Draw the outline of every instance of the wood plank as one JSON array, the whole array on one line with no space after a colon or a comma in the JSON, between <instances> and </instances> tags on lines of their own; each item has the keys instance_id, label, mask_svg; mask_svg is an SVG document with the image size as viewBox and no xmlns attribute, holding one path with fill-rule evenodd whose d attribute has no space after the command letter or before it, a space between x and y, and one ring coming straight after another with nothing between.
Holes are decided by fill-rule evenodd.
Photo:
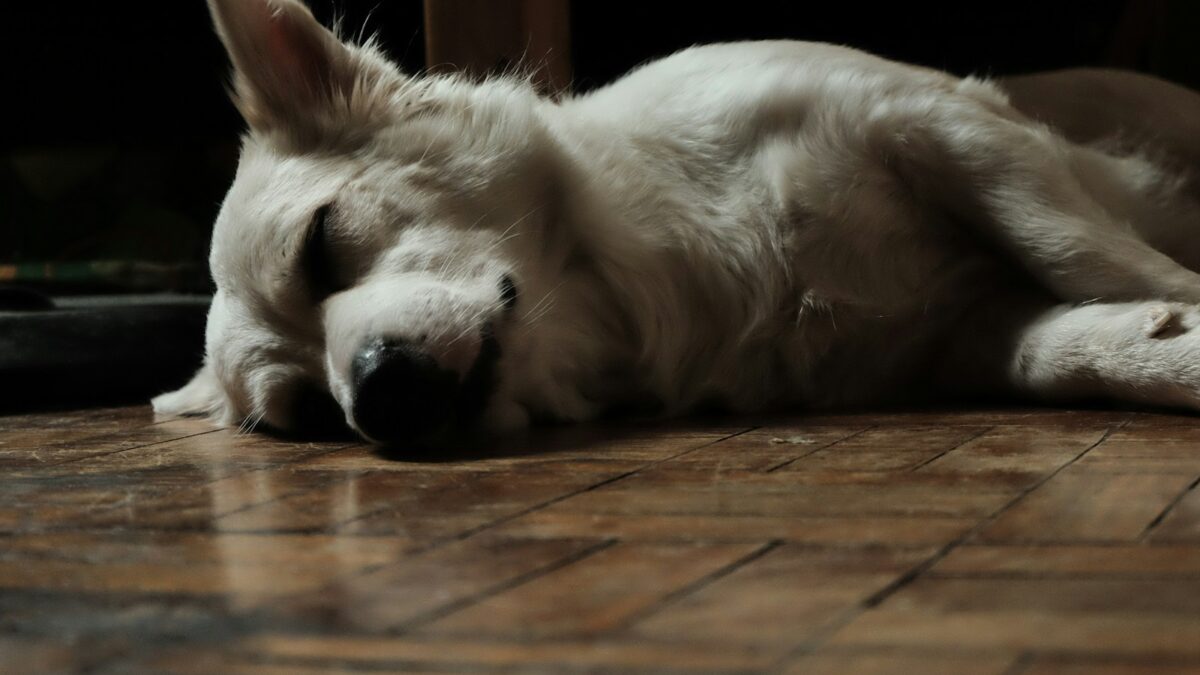
<instances>
[{"instance_id":1,"label":"wood plank","mask_svg":"<svg viewBox=\"0 0 1200 675\"><path fill-rule=\"evenodd\" d=\"M148 406L119 406L13 414L0 414L0 438L11 432L20 432L38 429L70 428L80 432L86 432L114 420L136 420L146 422L154 422L154 414Z\"/></svg>"},{"instance_id":2,"label":"wood plank","mask_svg":"<svg viewBox=\"0 0 1200 675\"><path fill-rule=\"evenodd\" d=\"M118 417L84 429L72 428L37 428L26 431L0 433L0 467L12 473L28 469L38 469L128 449L159 444L183 438L216 432L216 428L206 421L193 419L179 419L153 423L139 415L132 415L127 418Z\"/></svg>"},{"instance_id":3,"label":"wood plank","mask_svg":"<svg viewBox=\"0 0 1200 675\"><path fill-rule=\"evenodd\" d=\"M1192 481L1191 475L1153 474L1117 474L1082 472L1065 470L1035 490L1002 515L981 533L981 539L991 542L1045 541L1050 542L1127 542L1137 540L1154 520Z\"/></svg>"},{"instance_id":4,"label":"wood plank","mask_svg":"<svg viewBox=\"0 0 1200 675\"><path fill-rule=\"evenodd\" d=\"M1052 614L1091 611L1098 613L1140 613L1166 615L1194 615L1200 621L1200 579L1189 578L1139 579L1107 578L982 578L929 578L917 579L889 602L894 607L906 608L913 607L952 613L956 611L1024 610L1043 609Z\"/></svg>"},{"instance_id":5,"label":"wood plank","mask_svg":"<svg viewBox=\"0 0 1200 675\"><path fill-rule=\"evenodd\" d=\"M355 569L378 566L399 560L409 552L410 544L395 536L342 538L333 535L238 534L179 531L149 532L119 530L99 532L42 532L17 534L0 539L3 557L35 566L42 561L84 562L96 565L138 563L152 563L177 566L184 575L189 565L259 565L284 570L294 566L315 569Z\"/></svg>"},{"instance_id":6,"label":"wood plank","mask_svg":"<svg viewBox=\"0 0 1200 675\"><path fill-rule=\"evenodd\" d=\"M158 593L226 596L233 605L246 606L270 597L319 590L336 577L356 574L363 569L401 559L408 544L397 538L361 538L343 541L327 536L243 535L217 535L198 533L172 533L150 534L116 532L112 533L64 533L19 535L2 540L0 563L0 588L78 593Z\"/></svg>"},{"instance_id":7,"label":"wood plank","mask_svg":"<svg viewBox=\"0 0 1200 675\"><path fill-rule=\"evenodd\" d=\"M253 655L233 654L218 650L202 648L186 649L167 649L150 656L135 657L124 659L111 668L114 672L149 672L170 675L210 675L217 673L224 675L361 675L362 669L354 664L334 665L325 660L313 665L299 665L295 662L277 663L265 663ZM404 673L422 673L427 671L405 668Z\"/></svg>"},{"instance_id":8,"label":"wood plank","mask_svg":"<svg viewBox=\"0 0 1200 675\"><path fill-rule=\"evenodd\" d=\"M930 578L917 579L890 599L885 605L903 609L912 608L950 613L1045 609L1049 614L1064 614L1084 611L1171 616L1193 616L1200 622L1200 592L1200 579L1187 578L1139 579L1109 578Z\"/></svg>"},{"instance_id":9,"label":"wood plank","mask_svg":"<svg viewBox=\"0 0 1200 675\"><path fill-rule=\"evenodd\" d=\"M49 638L64 649L79 655L82 663L91 664L95 659L95 668L80 669L84 672L109 671L106 662L112 657L147 653L157 645L218 643L244 636L258 625L255 621L260 605L256 603L236 604L230 596L208 594L184 595L175 593L65 590L47 589L5 589L0 592L0 629L4 634L32 638ZM267 599L271 596L259 594L257 598Z\"/></svg>"},{"instance_id":10,"label":"wood plank","mask_svg":"<svg viewBox=\"0 0 1200 675\"><path fill-rule=\"evenodd\" d=\"M46 590L76 593L128 593L202 595L228 595L240 601L256 602L267 596L278 596L319 589L324 583L324 574L302 574L303 569L282 570L276 566L191 565L186 567L152 562L115 563L96 565L86 561L43 560L32 566L26 561L0 560L0 588Z\"/></svg>"},{"instance_id":11,"label":"wood plank","mask_svg":"<svg viewBox=\"0 0 1200 675\"><path fill-rule=\"evenodd\" d=\"M864 432L869 426L837 426L793 424L773 426L766 430L750 431L701 448L665 463L662 470L686 469L719 473L730 472L758 472L773 469Z\"/></svg>"},{"instance_id":12,"label":"wood plank","mask_svg":"<svg viewBox=\"0 0 1200 675\"><path fill-rule=\"evenodd\" d=\"M955 408L927 408L892 411L882 410L855 412L809 412L799 416L805 425L827 424L848 426L861 425L869 426L904 425L952 426L1003 426L1057 428L1066 428L1082 426L1122 426L1140 414L1119 410L1077 410L1046 408L1013 408L991 409ZM1176 415L1167 417L1168 423L1177 423L1190 418ZM785 416L779 419L791 424L794 418ZM764 425L773 425L777 423L769 421Z\"/></svg>"},{"instance_id":13,"label":"wood plank","mask_svg":"<svg viewBox=\"0 0 1200 675\"><path fill-rule=\"evenodd\" d=\"M620 515L669 515L748 516L767 514L778 516L891 516L984 517L994 512L1012 499L1012 492L1007 490L991 491L974 486L931 485L900 478L896 480L834 484L789 483L786 479L755 481L710 481L694 485L674 486L663 480L653 489L639 489L636 479L577 495L554 506L555 511L582 513Z\"/></svg>"},{"instance_id":14,"label":"wood plank","mask_svg":"<svg viewBox=\"0 0 1200 675\"><path fill-rule=\"evenodd\" d=\"M140 447L84 459L71 465L69 469L77 474L98 473L129 473L134 472L161 473L178 469L190 469L203 471L213 480L245 470L273 467L344 447L346 442L301 443L289 442L260 434L243 434L227 428L222 430L145 447Z\"/></svg>"},{"instance_id":15,"label":"wood plank","mask_svg":"<svg viewBox=\"0 0 1200 675\"><path fill-rule=\"evenodd\" d=\"M1149 533L1149 541L1156 543L1171 543L1200 544L1200 488L1194 485L1165 516L1159 525Z\"/></svg>"},{"instance_id":16,"label":"wood plank","mask_svg":"<svg viewBox=\"0 0 1200 675\"><path fill-rule=\"evenodd\" d=\"M256 654L263 659L287 659L289 663L337 663L397 669L463 670L480 666L513 672L579 670L618 672L658 672L681 670L718 672L762 670L770 666L770 661L752 649L687 645L658 644L635 641L603 639L512 642L464 638L415 637L411 638L350 636L297 636L282 634L268 634L247 639L234 646L239 652Z\"/></svg>"},{"instance_id":17,"label":"wood plank","mask_svg":"<svg viewBox=\"0 0 1200 675\"><path fill-rule=\"evenodd\" d=\"M959 612L943 615L901 610L867 612L833 637L831 644L844 647L883 646L908 648L1037 650L1091 653L1104 658L1122 658L1127 657L1200 659L1200 622L1192 616L1126 615L1104 612L1084 612L1056 615L1037 610L1029 611Z\"/></svg>"},{"instance_id":18,"label":"wood plank","mask_svg":"<svg viewBox=\"0 0 1200 675\"><path fill-rule=\"evenodd\" d=\"M880 516L810 517L759 515L742 516L647 514L618 515L570 512L551 506L523 516L502 526L499 531L514 536L543 537L588 537L617 538L627 541L696 541L753 542L776 540L817 545L916 547L950 543L963 535L978 521L974 518L915 516Z\"/></svg>"},{"instance_id":19,"label":"wood plank","mask_svg":"<svg viewBox=\"0 0 1200 675\"><path fill-rule=\"evenodd\" d=\"M417 538L446 537L509 516L625 473L618 469L608 474L570 473L548 470L524 470L519 481L506 474L483 472L375 472L362 475L330 474L335 477L325 488L294 493L215 518L213 526L223 531L295 531L337 530L345 534L396 534Z\"/></svg>"},{"instance_id":20,"label":"wood plank","mask_svg":"<svg viewBox=\"0 0 1200 675\"><path fill-rule=\"evenodd\" d=\"M1061 651L1123 655L1200 658L1200 580L1044 579L925 579L915 580L878 607L861 614L832 637L829 644L841 647L868 647L984 649Z\"/></svg>"},{"instance_id":21,"label":"wood plank","mask_svg":"<svg viewBox=\"0 0 1200 675\"><path fill-rule=\"evenodd\" d=\"M130 474L107 474L77 475L55 471L47 471L47 476L41 478L25 476L9 477L0 482L0 527L5 531L28 531L59 527L72 527L81 522L90 514L121 507L136 495L147 495L179 489L205 481L206 475L193 471L177 471L150 476Z\"/></svg>"},{"instance_id":22,"label":"wood plank","mask_svg":"<svg viewBox=\"0 0 1200 675\"><path fill-rule=\"evenodd\" d=\"M261 469L280 467L337 448L336 444L290 444L264 437L235 435L222 431L89 457L61 466L44 468L32 475L17 474L0 483L0 528L11 530L121 526L136 522L138 527L172 526L206 527L216 515L245 504L226 504L231 500L236 502L239 494L255 502L274 498L271 492L283 481L290 485L304 480L285 471L237 477Z\"/></svg>"},{"instance_id":23,"label":"wood plank","mask_svg":"<svg viewBox=\"0 0 1200 675\"><path fill-rule=\"evenodd\" d=\"M773 550L671 604L659 608L632 626L633 633L654 639L709 644L753 645L766 650L774 648L782 657L791 646L811 640L830 627L847 612L935 553L935 548L902 551L875 549L815 549L793 546L784 546Z\"/></svg>"},{"instance_id":24,"label":"wood plank","mask_svg":"<svg viewBox=\"0 0 1200 675\"><path fill-rule=\"evenodd\" d=\"M1110 546L1069 545L1005 546L969 545L955 548L930 571L930 575L1009 576L1115 576L1186 578L1200 578L1200 546L1146 546L1142 545Z\"/></svg>"},{"instance_id":25,"label":"wood plank","mask_svg":"<svg viewBox=\"0 0 1200 675\"><path fill-rule=\"evenodd\" d=\"M932 653L909 650L888 649L880 650L841 650L834 648L826 648L792 661L784 670L785 675L845 675L851 673L858 675L1001 675L1011 672L1018 658L1015 654L979 653Z\"/></svg>"},{"instance_id":26,"label":"wood plank","mask_svg":"<svg viewBox=\"0 0 1200 675\"><path fill-rule=\"evenodd\" d=\"M605 544L596 540L577 539L529 540L495 537L474 537L390 562L361 575L340 574L318 592L295 598L274 608L274 615L291 619L308 619L330 628L372 633L406 630L501 591L524 580L535 577L590 553Z\"/></svg>"},{"instance_id":27,"label":"wood plank","mask_svg":"<svg viewBox=\"0 0 1200 675\"><path fill-rule=\"evenodd\" d=\"M1114 440L1146 440L1195 442L1200 441L1200 417L1188 414L1154 413L1140 412L1132 415L1120 429L1110 437Z\"/></svg>"},{"instance_id":28,"label":"wood plank","mask_svg":"<svg viewBox=\"0 0 1200 675\"><path fill-rule=\"evenodd\" d=\"M483 635L528 638L576 638L600 634L615 629L671 594L756 552L762 546L751 544L631 544L617 545L452 614L421 629L421 633L475 637Z\"/></svg>"},{"instance_id":29,"label":"wood plank","mask_svg":"<svg viewBox=\"0 0 1200 675\"><path fill-rule=\"evenodd\" d=\"M1152 473L1200 476L1200 453L1196 452L1197 442L1187 441L1139 440L1119 440L1109 439L1091 451L1071 468L1077 471L1089 471L1113 473Z\"/></svg>"},{"instance_id":30,"label":"wood plank","mask_svg":"<svg viewBox=\"0 0 1200 675\"><path fill-rule=\"evenodd\" d=\"M157 488L157 478L134 485L124 494L122 499L106 508L79 510L68 515L60 514L56 522L83 528L176 529L208 530L217 528L222 519L243 511L306 494L336 492L338 483L345 479L341 475L293 471L286 468L245 471L211 480L209 475L199 473L195 479L166 490Z\"/></svg>"},{"instance_id":31,"label":"wood plank","mask_svg":"<svg viewBox=\"0 0 1200 675\"><path fill-rule=\"evenodd\" d=\"M1167 661L1160 659L1148 659L1139 661L1119 660L1115 662L1106 662L1098 658L1051 656L1043 656L1035 659L1028 667L1021 671L1021 675L1200 675L1200 662L1186 663Z\"/></svg>"},{"instance_id":32,"label":"wood plank","mask_svg":"<svg viewBox=\"0 0 1200 675\"><path fill-rule=\"evenodd\" d=\"M984 433L990 427L964 426L925 426L892 425L871 429L824 449L820 449L783 467L782 471L900 471L911 470L928 462Z\"/></svg>"},{"instance_id":33,"label":"wood plank","mask_svg":"<svg viewBox=\"0 0 1200 675\"><path fill-rule=\"evenodd\" d=\"M337 471L455 471L508 471L535 468L564 470L576 467L601 471L623 468L629 470L707 446L745 430L745 426L721 427L709 430L680 429L667 425L630 425L616 428L577 427L535 431L526 436L502 440L482 446L466 445L432 451L386 452L367 446L349 448L310 460L296 466L300 470Z\"/></svg>"},{"instance_id":34,"label":"wood plank","mask_svg":"<svg viewBox=\"0 0 1200 675\"><path fill-rule=\"evenodd\" d=\"M746 470L726 466L716 467L691 464L685 461L672 460L648 465L622 481L618 489L654 489L665 486L675 486L691 488L698 486L743 486L748 490L758 490L772 492L787 491L803 486L823 485L894 486L951 488L972 486L986 491L999 492L1015 495L1027 489L1030 481L1024 476L1015 477L1008 474L967 474L928 472L908 469L880 471L833 468L791 469L792 464L769 470L754 469Z\"/></svg>"},{"instance_id":35,"label":"wood plank","mask_svg":"<svg viewBox=\"0 0 1200 675\"><path fill-rule=\"evenodd\" d=\"M36 449L47 445L125 431L153 424L156 420L147 406L135 406L24 415L0 416L0 447L10 451Z\"/></svg>"},{"instance_id":36,"label":"wood plank","mask_svg":"<svg viewBox=\"0 0 1200 675\"><path fill-rule=\"evenodd\" d=\"M1012 483L1014 478L1021 484L1030 486L1067 464L1100 441L1111 427L1104 425L1082 425L1063 429L999 426L919 468L919 472L1001 480Z\"/></svg>"},{"instance_id":37,"label":"wood plank","mask_svg":"<svg viewBox=\"0 0 1200 675\"><path fill-rule=\"evenodd\" d=\"M73 649L74 645L67 643L60 639L10 636L0 636L0 668L7 673L53 673L84 672L103 660L99 655L88 654L81 650Z\"/></svg>"}]
</instances>

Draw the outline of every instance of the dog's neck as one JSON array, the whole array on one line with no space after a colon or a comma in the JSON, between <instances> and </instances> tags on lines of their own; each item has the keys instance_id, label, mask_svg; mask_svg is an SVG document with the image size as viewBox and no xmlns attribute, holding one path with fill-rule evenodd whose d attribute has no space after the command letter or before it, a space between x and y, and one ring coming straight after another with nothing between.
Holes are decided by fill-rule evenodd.
<instances>
[{"instance_id":1,"label":"dog's neck","mask_svg":"<svg viewBox=\"0 0 1200 675\"><path fill-rule=\"evenodd\" d=\"M777 323L780 298L786 293L787 273L777 261L761 253L770 246L758 241L742 248L711 229L698 232L697 204L689 198L703 193L703 186L673 175L664 185L663 166L650 164L635 139L566 115L558 106L549 106L545 116L561 165L555 170L559 199L556 227L566 228L577 243L576 265L567 272L591 275L603 291L606 314L597 317L607 331L619 330L617 338L627 346L628 369L646 380L646 386L672 411L692 406L698 399L731 397L746 374L731 373L750 361L744 352L755 347L757 335ZM765 278L770 288L749 288ZM731 209L730 218L742 214Z\"/></svg>"}]
</instances>

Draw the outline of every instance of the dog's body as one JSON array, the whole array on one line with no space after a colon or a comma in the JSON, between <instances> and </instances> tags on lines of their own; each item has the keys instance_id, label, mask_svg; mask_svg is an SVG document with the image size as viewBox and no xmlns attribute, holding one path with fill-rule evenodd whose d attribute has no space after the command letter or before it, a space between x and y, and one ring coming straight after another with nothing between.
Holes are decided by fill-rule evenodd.
<instances>
[{"instance_id":1,"label":"dog's body","mask_svg":"<svg viewBox=\"0 0 1200 675\"><path fill-rule=\"evenodd\" d=\"M297 391L330 391L349 425L370 437L393 440L476 423L502 431L538 418L583 421L615 407L648 405L673 415L713 401L736 410L853 404L961 393L1018 395L1046 400L1083 396L1200 407L1200 265L1200 195L1185 169L1200 168L1200 96L1150 78L1091 70L1021 78L998 85L894 63L841 47L795 42L740 43L693 48L646 66L594 93L557 102L539 97L522 81L407 77L369 48L341 45L294 0L212 0L213 13L236 66L239 104L251 125L239 173L216 225L211 263L218 290L209 319L207 365L189 386L155 400L161 412L205 412L227 422L262 419L281 430L297 427ZM1081 96L1104 114L1067 104Z\"/></svg>"}]
</instances>

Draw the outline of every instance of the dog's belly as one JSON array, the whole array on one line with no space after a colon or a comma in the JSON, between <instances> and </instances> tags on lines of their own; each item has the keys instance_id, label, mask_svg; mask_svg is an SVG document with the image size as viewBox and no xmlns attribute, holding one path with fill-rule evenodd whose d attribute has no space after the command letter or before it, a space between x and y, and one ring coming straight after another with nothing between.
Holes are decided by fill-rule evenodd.
<instances>
[{"instance_id":1,"label":"dog's belly","mask_svg":"<svg viewBox=\"0 0 1200 675\"><path fill-rule=\"evenodd\" d=\"M751 382L740 383L747 388L769 381L774 395L760 399L781 405L814 408L933 399L945 393L948 382L956 373L943 371L952 354L969 353L980 344L964 346L962 342L980 341L987 336L965 335L962 328L981 312L1000 311L999 304L1039 297L1041 291L1025 282L1001 260L983 256L965 259L961 268L939 277L936 270L928 270L935 283L923 294L885 298L886 302L871 305L823 301L811 292L802 294L798 309L788 308L778 323L786 327L769 340L770 348L752 347L744 351L745 364L741 370ZM774 374L774 379L761 376L764 372ZM742 393L741 400L755 400Z\"/></svg>"},{"instance_id":2,"label":"dog's belly","mask_svg":"<svg viewBox=\"0 0 1200 675\"><path fill-rule=\"evenodd\" d=\"M958 350L966 317L995 306L1045 293L999 252L968 238L947 236L947 226L932 215L909 221L906 229L878 234L878 240L836 220L780 224L793 235L782 237L788 270L778 276L789 280L770 311L771 319L746 332L746 324L730 324L728 309L693 317L691 334L697 344L688 351L718 356L699 365L702 373L690 378L692 382L705 382L702 399L717 399L736 409L751 410L780 406L829 407L937 397L945 383L939 373L948 354ZM761 259L757 269L771 277L769 259ZM719 278L721 263L715 263L706 278ZM737 313L743 317L767 310L761 308ZM753 268L754 262L741 261L740 266Z\"/></svg>"},{"instance_id":3,"label":"dog's belly","mask_svg":"<svg viewBox=\"0 0 1200 675\"><path fill-rule=\"evenodd\" d=\"M944 384L939 374L940 363L956 338L956 326L979 299L965 294L955 302L942 301L926 309L904 311L891 314L873 314L849 307L831 308L822 316L815 316L798 326L783 348L789 381L784 385L790 394L783 403L808 408L863 405L901 400L912 402L937 397Z\"/></svg>"}]
</instances>

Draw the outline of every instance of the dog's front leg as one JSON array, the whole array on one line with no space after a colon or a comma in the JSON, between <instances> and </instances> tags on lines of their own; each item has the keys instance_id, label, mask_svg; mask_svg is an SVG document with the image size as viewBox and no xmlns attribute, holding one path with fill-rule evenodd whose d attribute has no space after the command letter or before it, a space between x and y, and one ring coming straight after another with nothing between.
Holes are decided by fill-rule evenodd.
<instances>
[{"instance_id":1,"label":"dog's front leg","mask_svg":"<svg viewBox=\"0 0 1200 675\"><path fill-rule=\"evenodd\" d=\"M1015 329L1011 352L1004 355L1005 375L1016 390L1039 400L1060 401L1087 398L1105 398L1119 401L1200 409L1200 307L1160 301L1052 307L1030 317L1028 323Z\"/></svg>"}]
</instances>

